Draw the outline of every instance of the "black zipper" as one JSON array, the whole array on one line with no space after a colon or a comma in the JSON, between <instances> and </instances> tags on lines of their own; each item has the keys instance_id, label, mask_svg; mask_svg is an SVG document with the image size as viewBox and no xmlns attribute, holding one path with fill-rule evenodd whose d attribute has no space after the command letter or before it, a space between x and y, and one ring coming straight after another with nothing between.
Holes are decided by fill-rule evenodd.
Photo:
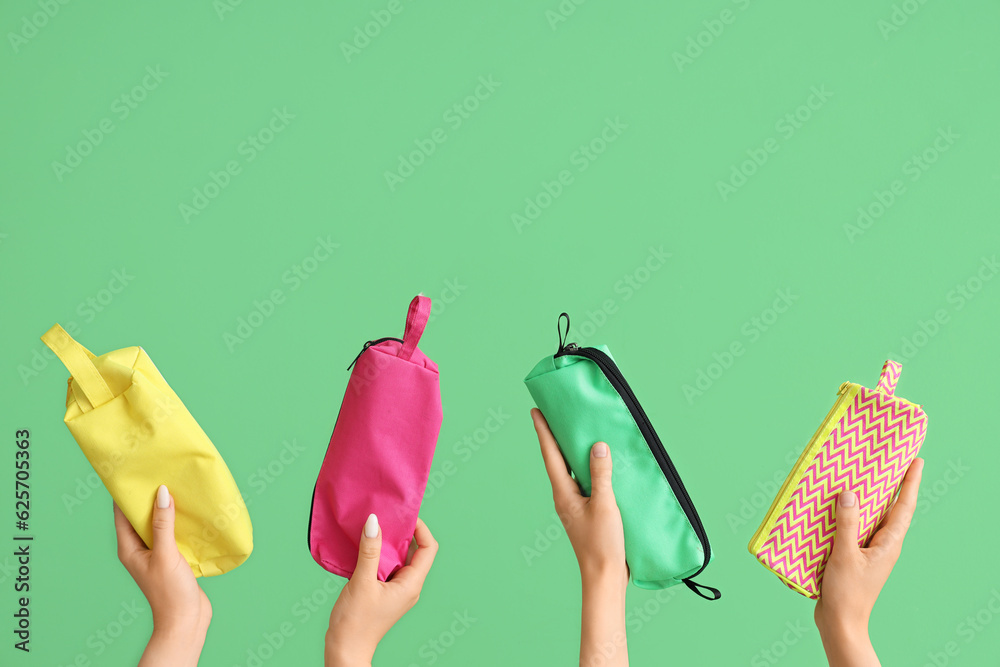
<instances>
[{"instance_id":1,"label":"black zipper","mask_svg":"<svg viewBox=\"0 0 1000 667\"><path fill-rule=\"evenodd\" d=\"M307 544L310 554L312 550L311 529L315 504L315 498L318 485L318 478L316 483L314 483L314 487L311 498L309 516L307 528Z\"/></svg>"},{"instance_id":2,"label":"black zipper","mask_svg":"<svg viewBox=\"0 0 1000 667\"><path fill-rule=\"evenodd\" d=\"M362 349L347 368L347 371L351 369L361 356L370 346L379 344L391 340L396 341L402 344L404 341L400 338L390 336L368 341L365 343Z\"/></svg>"},{"instance_id":3,"label":"black zipper","mask_svg":"<svg viewBox=\"0 0 1000 667\"><path fill-rule=\"evenodd\" d=\"M597 348L589 347L580 347L574 343L565 344L560 329L560 346L555 356L573 355L587 358L599 367L614 389L618 392L633 418L693 528L704 550L704 559L701 568L693 574L683 580L689 589L705 599L716 600L721 597L721 592L714 588L693 582L693 578L704 570L711 558L711 548L705 529L690 497L672 462L641 405L615 363L609 356ZM569 317L564 312L560 317L566 316L566 333L568 337ZM706 596L698 588L703 588L712 592L713 596Z\"/></svg>"},{"instance_id":4,"label":"black zipper","mask_svg":"<svg viewBox=\"0 0 1000 667\"><path fill-rule=\"evenodd\" d=\"M312 533L311 529L316 497L316 493L318 486L319 476L315 482L311 499L309 517L307 529L307 542L310 554L312 550L312 542L311 537ZM335 420L335 424L332 430L335 432L337 424L339 421L340 411L338 408L338 414ZM324 461L325 463L326 454L324 454ZM327 454L329 450L329 445L328 443ZM322 471L322 462L321 464L321 473ZM331 433L331 440L332 438L332 431Z\"/></svg>"}]
</instances>

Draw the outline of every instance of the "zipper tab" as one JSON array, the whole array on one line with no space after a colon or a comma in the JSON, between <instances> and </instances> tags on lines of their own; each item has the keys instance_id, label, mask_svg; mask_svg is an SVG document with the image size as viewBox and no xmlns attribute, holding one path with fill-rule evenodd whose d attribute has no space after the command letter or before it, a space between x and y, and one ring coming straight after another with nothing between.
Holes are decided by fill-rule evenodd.
<instances>
[{"instance_id":1,"label":"zipper tab","mask_svg":"<svg viewBox=\"0 0 1000 667\"><path fill-rule=\"evenodd\" d=\"M557 351L557 355L569 346L576 347L575 344L567 343L570 324L569 314L563 311L557 319L558 346ZM565 333L562 328L562 321L564 317L566 322Z\"/></svg>"},{"instance_id":2,"label":"zipper tab","mask_svg":"<svg viewBox=\"0 0 1000 667\"><path fill-rule=\"evenodd\" d=\"M707 600L713 601L721 598L721 592L716 588L695 582L691 577L681 580L693 593Z\"/></svg>"}]
</instances>

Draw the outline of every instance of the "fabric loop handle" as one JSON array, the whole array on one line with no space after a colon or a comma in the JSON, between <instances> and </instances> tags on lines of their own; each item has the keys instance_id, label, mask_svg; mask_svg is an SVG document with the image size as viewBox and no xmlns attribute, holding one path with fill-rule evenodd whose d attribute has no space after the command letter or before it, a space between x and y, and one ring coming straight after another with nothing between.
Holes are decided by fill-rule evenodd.
<instances>
[{"instance_id":1,"label":"fabric loop handle","mask_svg":"<svg viewBox=\"0 0 1000 667\"><path fill-rule=\"evenodd\" d=\"M409 306L403 337L403 342L397 356L405 360L409 360L415 350L429 318L431 310L431 299L421 294L413 298Z\"/></svg>"},{"instance_id":2,"label":"fabric loop handle","mask_svg":"<svg viewBox=\"0 0 1000 667\"><path fill-rule=\"evenodd\" d=\"M901 364L891 360L887 360L882 369L877 387L877 390L892 397L901 373Z\"/></svg>"},{"instance_id":3,"label":"fabric loop handle","mask_svg":"<svg viewBox=\"0 0 1000 667\"><path fill-rule=\"evenodd\" d=\"M64 364L82 391L90 406L86 406L79 402L84 412L88 411L112 400L114 395L92 361L97 357L72 338L60 325L56 324L40 338L46 344Z\"/></svg>"}]
</instances>

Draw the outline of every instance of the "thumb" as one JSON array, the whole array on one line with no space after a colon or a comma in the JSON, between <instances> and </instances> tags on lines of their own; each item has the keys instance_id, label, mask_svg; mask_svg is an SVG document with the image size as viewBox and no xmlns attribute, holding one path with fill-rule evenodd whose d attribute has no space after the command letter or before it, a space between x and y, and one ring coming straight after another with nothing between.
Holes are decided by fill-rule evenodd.
<instances>
[{"instance_id":1,"label":"thumb","mask_svg":"<svg viewBox=\"0 0 1000 667\"><path fill-rule=\"evenodd\" d=\"M177 553L177 549L174 532L175 524L175 507L173 499L165 485L159 485L157 492L153 510L152 525L153 544L151 545L154 557L171 556Z\"/></svg>"},{"instance_id":2,"label":"thumb","mask_svg":"<svg viewBox=\"0 0 1000 667\"><path fill-rule=\"evenodd\" d=\"M614 503L614 494L612 486L612 461L609 446L603 442L598 442L592 447L590 460L591 478L591 497L597 499L610 498Z\"/></svg>"},{"instance_id":3,"label":"thumb","mask_svg":"<svg viewBox=\"0 0 1000 667\"><path fill-rule=\"evenodd\" d=\"M858 540L859 516L858 497L853 491L845 490L838 495L835 513L835 522L836 530L834 546L832 555L843 558L859 552Z\"/></svg>"},{"instance_id":4,"label":"thumb","mask_svg":"<svg viewBox=\"0 0 1000 667\"><path fill-rule=\"evenodd\" d=\"M377 576L381 552L382 536L377 517L374 513L369 515L364 525L359 545L359 553L356 568L351 578L352 580L356 578L373 580L377 580Z\"/></svg>"}]
</instances>

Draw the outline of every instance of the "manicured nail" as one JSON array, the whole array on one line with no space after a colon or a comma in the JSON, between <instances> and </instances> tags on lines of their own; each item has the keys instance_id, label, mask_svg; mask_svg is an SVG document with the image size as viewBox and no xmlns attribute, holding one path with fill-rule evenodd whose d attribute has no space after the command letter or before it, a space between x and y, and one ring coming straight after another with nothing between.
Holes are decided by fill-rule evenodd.
<instances>
[{"instance_id":1,"label":"manicured nail","mask_svg":"<svg viewBox=\"0 0 1000 667\"><path fill-rule=\"evenodd\" d=\"M857 499L856 494L852 491L844 491L839 496L839 502L842 507L854 507L856 503Z\"/></svg>"},{"instance_id":2,"label":"manicured nail","mask_svg":"<svg viewBox=\"0 0 1000 667\"><path fill-rule=\"evenodd\" d=\"M379 530L378 520L376 515L372 512L368 517L365 523L364 530L365 536L369 538L374 538L378 536Z\"/></svg>"},{"instance_id":3,"label":"manicured nail","mask_svg":"<svg viewBox=\"0 0 1000 667\"><path fill-rule=\"evenodd\" d=\"M160 485L157 492L156 501L157 508L163 509L168 508L170 504L170 495L166 485Z\"/></svg>"},{"instance_id":4,"label":"manicured nail","mask_svg":"<svg viewBox=\"0 0 1000 667\"><path fill-rule=\"evenodd\" d=\"M595 444L593 448L593 456L596 458L603 458L607 457L608 453L608 447L606 443L600 442Z\"/></svg>"}]
</instances>

